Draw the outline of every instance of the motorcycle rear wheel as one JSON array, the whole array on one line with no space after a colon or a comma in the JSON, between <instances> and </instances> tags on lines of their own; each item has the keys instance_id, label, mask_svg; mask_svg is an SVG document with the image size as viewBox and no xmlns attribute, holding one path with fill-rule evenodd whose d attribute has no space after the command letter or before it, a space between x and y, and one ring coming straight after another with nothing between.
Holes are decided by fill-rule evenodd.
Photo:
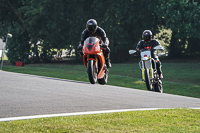
<instances>
[{"instance_id":1,"label":"motorcycle rear wheel","mask_svg":"<svg viewBox=\"0 0 200 133\"><path fill-rule=\"evenodd\" d=\"M89 80L91 84L95 84L97 80L97 72L96 72L94 60L89 60L88 63L88 74Z\"/></svg>"},{"instance_id":2,"label":"motorcycle rear wheel","mask_svg":"<svg viewBox=\"0 0 200 133\"><path fill-rule=\"evenodd\" d=\"M145 81L147 89L147 90L152 91L152 83L150 79L149 70L147 69L145 69Z\"/></svg>"},{"instance_id":3,"label":"motorcycle rear wheel","mask_svg":"<svg viewBox=\"0 0 200 133\"><path fill-rule=\"evenodd\" d=\"M154 89L156 93L157 92L163 93L163 90L162 83L163 82L159 81L154 85Z\"/></svg>"}]
</instances>

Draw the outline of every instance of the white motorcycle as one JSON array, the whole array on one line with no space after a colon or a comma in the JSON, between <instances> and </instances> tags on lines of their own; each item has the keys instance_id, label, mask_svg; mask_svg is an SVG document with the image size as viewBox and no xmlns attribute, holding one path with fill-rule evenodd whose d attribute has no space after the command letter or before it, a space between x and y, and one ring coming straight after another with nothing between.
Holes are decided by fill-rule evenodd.
<instances>
[{"instance_id":1,"label":"white motorcycle","mask_svg":"<svg viewBox=\"0 0 200 133\"><path fill-rule=\"evenodd\" d=\"M147 49L142 49L141 51L140 49L141 61L139 63L140 70L142 71L142 82L143 80L146 84L147 89L150 91L154 91L162 93L163 91L162 82L157 72L156 66L156 62L151 56L151 50ZM164 48L160 45L157 46L152 49L157 50L163 50ZM129 50L129 54L133 54L138 52L135 50ZM156 55L160 56L164 56L163 55L167 56L169 54L167 53L163 53L159 54ZM158 54L158 51L157 52Z\"/></svg>"}]
</instances>

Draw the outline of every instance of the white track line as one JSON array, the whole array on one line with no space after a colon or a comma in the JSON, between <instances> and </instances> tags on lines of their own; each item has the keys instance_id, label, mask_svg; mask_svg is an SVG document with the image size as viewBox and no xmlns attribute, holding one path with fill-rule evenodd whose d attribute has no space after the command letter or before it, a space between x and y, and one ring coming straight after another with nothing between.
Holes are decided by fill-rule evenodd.
<instances>
[{"instance_id":1,"label":"white track line","mask_svg":"<svg viewBox=\"0 0 200 133\"><path fill-rule=\"evenodd\" d=\"M173 109L171 108L144 108L140 109L130 109L114 110L109 110L99 111L83 112L69 113L53 114L40 115L28 116L14 117L4 118L0 118L0 122L7 121L22 120L30 119L43 118L55 117L66 116L71 116L82 115L95 114L110 113L120 112L135 111L153 110L164 109ZM200 109L200 108L190 108L193 109Z\"/></svg>"}]
</instances>

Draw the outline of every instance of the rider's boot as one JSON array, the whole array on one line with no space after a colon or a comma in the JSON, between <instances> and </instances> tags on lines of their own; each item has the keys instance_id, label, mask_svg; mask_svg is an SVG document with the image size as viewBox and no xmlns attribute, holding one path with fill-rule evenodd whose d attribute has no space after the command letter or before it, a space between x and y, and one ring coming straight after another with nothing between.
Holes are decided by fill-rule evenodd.
<instances>
[{"instance_id":1,"label":"rider's boot","mask_svg":"<svg viewBox=\"0 0 200 133\"><path fill-rule=\"evenodd\" d=\"M104 55L107 68L111 68L112 67L110 61L110 50L108 46L106 44L106 47L103 52L104 52Z\"/></svg>"},{"instance_id":2,"label":"rider's boot","mask_svg":"<svg viewBox=\"0 0 200 133\"><path fill-rule=\"evenodd\" d=\"M156 65L157 67L157 71L160 79L164 78L163 77L162 70L161 71L161 66L162 66L160 61L158 61Z\"/></svg>"},{"instance_id":3,"label":"rider's boot","mask_svg":"<svg viewBox=\"0 0 200 133\"><path fill-rule=\"evenodd\" d=\"M112 66L110 62L110 59L106 59L106 64L108 68L111 68Z\"/></svg>"},{"instance_id":4,"label":"rider's boot","mask_svg":"<svg viewBox=\"0 0 200 133\"><path fill-rule=\"evenodd\" d=\"M110 53L106 54L107 53L104 54L105 58L106 66L109 68L113 67L112 66L110 60L109 56L110 58Z\"/></svg>"}]
</instances>

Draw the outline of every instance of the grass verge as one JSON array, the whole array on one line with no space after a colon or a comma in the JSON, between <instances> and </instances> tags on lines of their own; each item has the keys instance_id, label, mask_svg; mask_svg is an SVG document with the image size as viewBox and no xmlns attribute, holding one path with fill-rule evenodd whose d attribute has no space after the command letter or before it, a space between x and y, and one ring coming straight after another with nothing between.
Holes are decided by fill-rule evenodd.
<instances>
[{"instance_id":1,"label":"grass verge","mask_svg":"<svg viewBox=\"0 0 200 133\"><path fill-rule=\"evenodd\" d=\"M22 133L26 132L99 132L103 133L112 132L148 132L152 133L159 132L200 132L200 110L188 109L162 109L164 110L141 111L122 112L116 113L99 114L93 115L72 116L68 117L60 117L44 118L19 121L1 122L0 125L0 132L6 133L9 132L18 132Z\"/></svg>"}]
</instances>

